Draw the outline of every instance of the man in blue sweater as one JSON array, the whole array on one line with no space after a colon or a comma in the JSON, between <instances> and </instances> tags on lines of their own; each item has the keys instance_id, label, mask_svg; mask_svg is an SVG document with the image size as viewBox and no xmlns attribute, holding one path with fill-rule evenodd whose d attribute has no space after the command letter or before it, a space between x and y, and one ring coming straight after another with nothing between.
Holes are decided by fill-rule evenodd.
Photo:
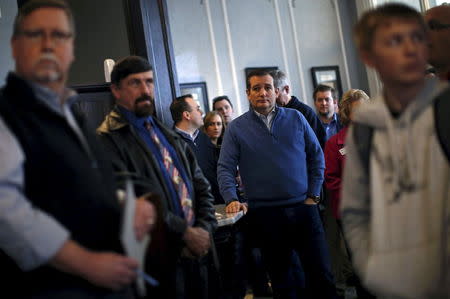
<instances>
[{"instance_id":1,"label":"man in blue sweater","mask_svg":"<svg viewBox=\"0 0 450 299\"><path fill-rule=\"evenodd\" d=\"M301 296L319 298L334 298L335 292L330 266L330 261L324 233L317 207L321 185L323 181L324 161L322 150L314 133L304 117L296 110L276 107L275 103L279 90L275 89L272 76L267 71L254 71L247 76L247 94L251 107L249 111L230 123L225 134L218 165L218 178L221 194L228 205L227 211L247 210L246 204L239 203L235 187L235 173L238 166L248 202L248 212L247 217L249 234L257 246L261 247L263 257L267 264L275 298L297 298ZM293 278L295 271L291 263L293 250L297 251L302 263L306 278L305 295Z\"/></svg>"}]
</instances>

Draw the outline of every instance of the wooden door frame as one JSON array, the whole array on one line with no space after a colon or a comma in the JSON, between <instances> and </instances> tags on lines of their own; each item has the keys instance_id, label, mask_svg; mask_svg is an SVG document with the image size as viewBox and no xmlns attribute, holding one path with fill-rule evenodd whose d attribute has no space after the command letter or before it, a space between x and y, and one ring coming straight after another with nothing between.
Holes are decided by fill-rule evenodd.
<instances>
[{"instance_id":1,"label":"wooden door frame","mask_svg":"<svg viewBox=\"0 0 450 299\"><path fill-rule=\"evenodd\" d=\"M147 58L152 65L154 70L155 84L155 102L156 114L160 120L171 126L173 122L171 116L169 107L173 99L180 93L177 76L169 25L166 0L123 0L125 9L127 16L128 33L130 42L130 52L134 54Z\"/></svg>"}]
</instances>

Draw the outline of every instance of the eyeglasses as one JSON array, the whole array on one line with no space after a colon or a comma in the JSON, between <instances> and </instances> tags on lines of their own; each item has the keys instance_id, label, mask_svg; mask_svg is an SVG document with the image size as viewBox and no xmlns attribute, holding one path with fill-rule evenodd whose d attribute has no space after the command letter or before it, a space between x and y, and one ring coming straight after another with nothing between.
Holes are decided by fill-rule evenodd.
<instances>
[{"instance_id":1,"label":"eyeglasses","mask_svg":"<svg viewBox=\"0 0 450 299\"><path fill-rule=\"evenodd\" d=\"M438 21L434 20L429 20L427 23L430 30L434 31L438 31L450 28L450 24L443 24Z\"/></svg>"},{"instance_id":2,"label":"eyeglasses","mask_svg":"<svg viewBox=\"0 0 450 299\"><path fill-rule=\"evenodd\" d=\"M52 42L56 45L60 45L65 43L66 42L71 38L72 38L73 34L69 32L65 32L56 30L52 31L48 34L43 30L21 30L18 35L21 35L30 41L34 43L41 43L44 39L45 36L48 36Z\"/></svg>"}]
</instances>

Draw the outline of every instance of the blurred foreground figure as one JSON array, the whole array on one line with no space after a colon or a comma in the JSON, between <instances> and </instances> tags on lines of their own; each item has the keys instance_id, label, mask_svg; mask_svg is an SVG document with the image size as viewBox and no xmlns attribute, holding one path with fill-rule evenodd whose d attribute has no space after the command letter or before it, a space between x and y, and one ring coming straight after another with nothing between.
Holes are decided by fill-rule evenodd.
<instances>
[{"instance_id":1,"label":"blurred foreground figure","mask_svg":"<svg viewBox=\"0 0 450 299\"><path fill-rule=\"evenodd\" d=\"M353 256L353 261L363 283L378 297L413 298L449 298L449 225L450 173L449 160L445 155L442 146L450 141L443 135L450 130L440 130L440 111L450 108L439 108L450 101L449 91L437 98L446 86L435 78L425 78L428 49L425 23L419 13L410 7L399 4L388 4L368 12L362 16L355 29L356 41L363 61L378 72L384 86L383 93L367 105L363 105L356 113L346 139L346 161L342 199L342 217L344 228Z\"/></svg>"},{"instance_id":2,"label":"blurred foreground figure","mask_svg":"<svg viewBox=\"0 0 450 299\"><path fill-rule=\"evenodd\" d=\"M0 262L2 266L2 294L7 298L130 298L132 294L129 286L136 277L137 261L124 256L119 241L121 208L115 194L112 172L93 136L79 117L73 114L69 106L73 99L74 92L64 87L73 57L74 26L71 12L65 2L56 0L42 1L30 1L21 8L15 22L11 41L13 57L16 62L15 71L8 75L6 86L0 92L0 113L5 122L0 123ZM155 220L153 206L144 200L138 202L135 226L138 238L142 238Z\"/></svg>"},{"instance_id":3,"label":"blurred foreground figure","mask_svg":"<svg viewBox=\"0 0 450 299\"><path fill-rule=\"evenodd\" d=\"M428 10L425 14L425 20L428 26L429 32L429 50L430 48L429 62L434 68L438 76L441 80L450 81L450 4L441 4L443 5L436 6Z\"/></svg>"}]
</instances>

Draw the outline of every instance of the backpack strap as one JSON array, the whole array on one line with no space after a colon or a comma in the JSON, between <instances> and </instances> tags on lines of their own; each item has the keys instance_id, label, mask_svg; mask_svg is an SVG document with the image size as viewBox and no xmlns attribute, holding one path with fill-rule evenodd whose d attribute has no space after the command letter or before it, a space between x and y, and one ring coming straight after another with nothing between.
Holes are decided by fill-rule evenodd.
<instances>
[{"instance_id":1,"label":"backpack strap","mask_svg":"<svg viewBox=\"0 0 450 299\"><path fill-rule=\"evenodd\" d=\"M448 120L450 117L450 88L448 88L438 96L434 102L434 113L435 125L438 139L445 154L450 164L450 120ZM352 123L353 131L353 136L359 157L363 164L364 169L367 174L369 173L369 167L370 161L369 157L371 149L373 133L373 128L361 123Z\"/></svg>"},{"instance_id":2,"label":"backpack strap","mask_svg":"<svg viewBox=\"0 0 450 299\"><path fill-rule=\"evenodd\" d=\"M450 164L450 119L449 121L450 113L450 88L448 88L439 95L436 99L434 103L434 113L435 125L438 139L444 152Z\"/></svg>"},{"instance_id":3,"label":"backpack strap","mask_svg":"<svg viewBox=\"0 0 450 299\"><path fill-rule=\"evenodd\" d=\"M353 136L359 158L362 161L364 170L367 175L369 174L370 157L373 135L373 128L367 125L359 123L352 123L353 131Z\"/></svg>"}]
</instances>

